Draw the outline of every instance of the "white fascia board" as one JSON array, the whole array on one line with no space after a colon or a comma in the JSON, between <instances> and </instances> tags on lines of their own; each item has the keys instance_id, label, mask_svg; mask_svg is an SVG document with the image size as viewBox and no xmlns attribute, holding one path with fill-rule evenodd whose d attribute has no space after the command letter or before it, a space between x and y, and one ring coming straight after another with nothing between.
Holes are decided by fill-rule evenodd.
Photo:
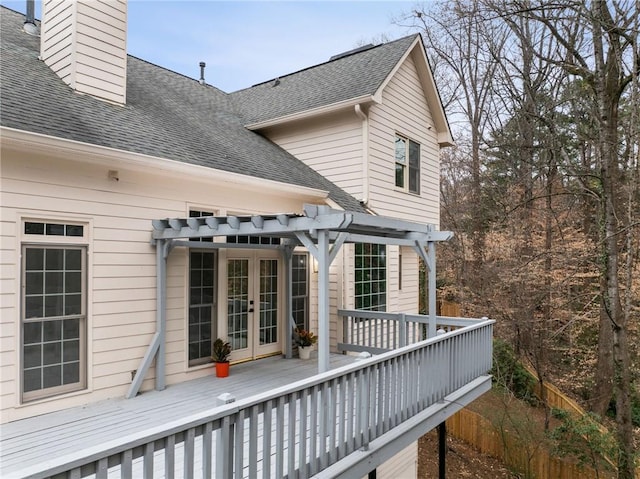
<instances>
[{"instance_id":1,"label":"white fascia board","mask_svg":"<svg viewBox=\"0 0 640 479\"><path fill-rule=\"evenodd\" d=\"M302 120L340 111L346 109L352 109L355 105L373 103L378 102L374 96L368 94L339 102L295 113L272 119L245 125L245 128L253 131L265 128Z\"/></svg>"},{"instance_id":2,"label":"white fascia board","mask_svg":"<svg viewBox=\"0 0 640 479\"><path fill-rule=\"evenodd\" d=\"M303 196L317 199L324 203L328 198L328 191L269 180L163 158L107 147L5 127L0 127L0 138L2 147L24 152L32 152L63 157L63 158L88 164L102 165L111 169L120 169L149 173L149 171L162 175L220 183L232 183L250 189L271 191L291 197Z\"/></svg>"},{"instance_id":3,"label":"white fascia board","mask_svg":"<svg viewBox=\"0 0 640 479\"><path fill-rule=\"evenodd\" d=\"M437 132L437 139L440 147L455 146L455 144L439 93L420 37L416 36L417 37L382 83L374 95L375 100L379 103L382 103L382 92L409 56L413 54L421 84L430 109L431 110L435 128Z\"/></svg>"}]
</instances>

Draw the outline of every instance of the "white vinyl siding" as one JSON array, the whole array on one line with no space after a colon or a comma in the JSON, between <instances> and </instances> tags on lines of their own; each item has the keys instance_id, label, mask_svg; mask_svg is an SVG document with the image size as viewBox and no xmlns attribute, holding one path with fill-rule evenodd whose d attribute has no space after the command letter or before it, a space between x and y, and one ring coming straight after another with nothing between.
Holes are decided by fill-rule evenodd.
<instances>
[{"instance_id":1,"label":"white vinyl siding","mask_svg":"<svg viewBox=\"0 0 640 479\"><path fill-rule=\"evenodd\" d=\"M362 153L363 149L362 121L357 118L354 112L350 111L282 127L274 127L263 132L268 138L336 184L355 197L360 198L363 193L362 187L363 163Z\"/></svg>"},{"instance_id":2,"label":"white vinyl siding","mask_svg":"<svg viewBox=\"0 0 640 479\"><path fill-rule=\"evenodd\" d=\"M59 2L49 1L43 2L43 15L46 20L44 29L41 34L42 58L63 81L75 90L118 103L125 103L126 93L126 2L118 0L107 2Z\"/></svg>"},{"instance_id":3,"label":"white vinyl siding","mask_svg":"<svg viewBox=\"0 0 640 479\"><path fill-rule=\"evenodd\" d=\"M314 200L308 197L262 190L257 194L254 184L205 181L193 175L194 181L186 181L174 175L120 169L118 182L108 178L109 165L92 165L63 158L33 154L22 156L2 148L1 232L0 289L1 400L3 404L1 422L17 419L125 394L131 382L131 373L138 368L156 328L156 251L150 243L153 219L188 216L189 205L211 204L222 215L233 205L235 210L269 213L276 211L301 211L303 204ZM87 389L19 407L20 389L16 376L20 368L20 248L23 241L20 225L24 218L43 218L88 224L87 279ZM167 298L167 384L210 374L208 367L188 369L186 318L188 307L188 256L184 248L175 248L168 259ZM143 390L152 389L155 370L152 366L143 383Z\"/></svg>"},{"instance_id":4,"label":"white vinyl siding","mask_svg":"<svg viewBox=\"0 0 640 479\"><path fill-rule=\"evenodd\" d=\"M410 54L383 90L382 103L373 105L369 111L370 157L369 167L370 177L370 207L380 215L392 216L412 221L439 224L439 149L436 132L412 54ZM395 163L394 158L395 138L398 133L420 144L420 195L410 194L395 187L394 174Z\"/></svg>"},{"instance_id":5,"label":"white vinyl siding","mask_svg":"<svg viewBox=\"0 0 640 479\"><path fill-rule=\"evenodd\" d=\"M379 466L376 470L376 479L414 479L418 477L417 463L418 455L418 443L414 442L409 446L401 451L392 458Z\"/></svg>"},{"instance_id":6,"label":"white vinyl siding","mask_svg":"<svg viewBox=\"0 0 640 479\"><path fill-rule=\"evenodd\" d=\"M47 2L43 2L43 16L46 21L42 21L41 42L41 55L44 62L67 84L71 84L73 46L72 48L72 42L68 40L73 37L73 22L75 14L75 10L73 2L58 2L51 1Z\"/></svg>"}]
</instances>

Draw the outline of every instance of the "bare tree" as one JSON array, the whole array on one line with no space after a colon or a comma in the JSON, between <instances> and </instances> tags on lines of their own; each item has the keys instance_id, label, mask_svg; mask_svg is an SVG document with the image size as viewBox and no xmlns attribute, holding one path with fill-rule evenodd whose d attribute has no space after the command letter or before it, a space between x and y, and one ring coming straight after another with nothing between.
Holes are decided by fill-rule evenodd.
<instances>
[{"instance_id":1,"label":"bare tree","mask_svg":"<svg viewBox=\"0 0 640 479\"><path fill-rule=\"evenodd\" d=\"M628 336L628 319L622 309L621 295L620 254L621 220L624 216L618 190L621 180L621 169L619 127L619 108L625 91L639 70L637 33L631 28L637 25L639 10L637 2L594 0L587 3L565 0L546 5L533 5L526 1L514 2L510 13L534 20L545 25L562 48L562 61L546 57L548 61L557 63L569 74L579 78L588 86L597 135L594 139L597 154L598 174L597 192L600 206L601 307L594 408L599 415L604 413L612 397L615 397L618 438L621 449L619 464L619 478L634 478L634 453L631 408L631 381ZM588 34L586 41L577 25L584 25Z\"/></svg>"}]
</instances>

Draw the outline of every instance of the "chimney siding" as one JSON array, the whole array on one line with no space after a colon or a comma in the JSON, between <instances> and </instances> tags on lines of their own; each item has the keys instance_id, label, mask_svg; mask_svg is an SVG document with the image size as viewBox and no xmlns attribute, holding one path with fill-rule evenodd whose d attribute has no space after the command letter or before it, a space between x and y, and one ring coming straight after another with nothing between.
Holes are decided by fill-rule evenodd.
<instances>
[{"instance_id":1,"label":"chimney siding","mask_svg":"<svg viewBox=\"0 0 640 479\"><path fill-rule=\"evenodd\" d=\"M96 0L84 1L62 0L46 0L43 5L41 32L41 55L44 62L67 84L76 91L92 95L109 101L124 104L126 100L126 21L127 9L126 0Z\"/></svg>"}]
</instances>

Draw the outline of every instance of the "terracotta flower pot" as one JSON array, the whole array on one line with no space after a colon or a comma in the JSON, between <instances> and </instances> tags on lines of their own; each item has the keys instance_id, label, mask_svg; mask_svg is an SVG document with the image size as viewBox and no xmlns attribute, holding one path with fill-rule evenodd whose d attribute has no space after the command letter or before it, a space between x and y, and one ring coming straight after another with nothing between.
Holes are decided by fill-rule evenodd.
<instances>
[{"instance_id":1,"label":"terracotta flower pot","mask_svg":"<svg viewBox=\"0 0 640 479\"><path fill-rule=\"evenodd\" d=\"M216 377L222 378L224 377L228 377L229 375L229 369L230 363L228 362L217 362L215 363L216 373Z\"/></svg>"}]
</instances>

